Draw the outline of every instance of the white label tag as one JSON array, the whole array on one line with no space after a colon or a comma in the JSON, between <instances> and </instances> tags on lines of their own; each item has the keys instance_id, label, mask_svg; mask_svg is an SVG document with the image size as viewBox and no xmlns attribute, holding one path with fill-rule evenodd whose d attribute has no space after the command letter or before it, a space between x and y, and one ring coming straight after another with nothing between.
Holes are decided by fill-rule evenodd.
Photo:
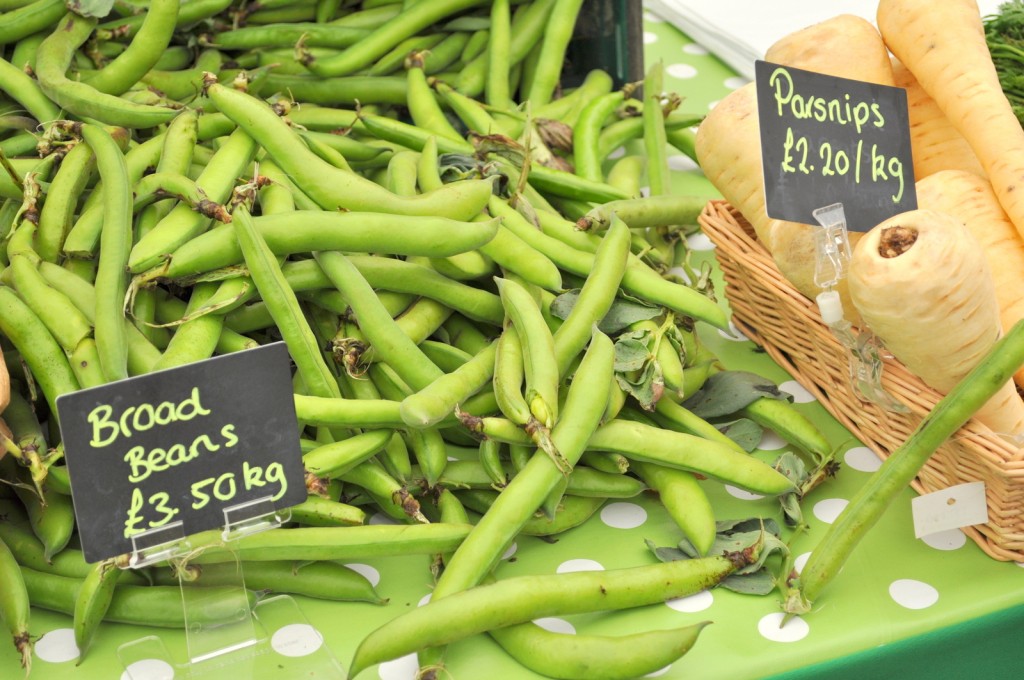
<instances>
[{"instance_id":1,"label":"white label tag","mask_svg":"<svg viewBox=\"0 0 1024 680\"><path fill-rule=\"evenodd\" d=\"M984 482L979 481L957 485L940 491L914 497L911 502L915 536L918 538L939 532L988 522L988 514Z\"/></svg>"}]
</instances>

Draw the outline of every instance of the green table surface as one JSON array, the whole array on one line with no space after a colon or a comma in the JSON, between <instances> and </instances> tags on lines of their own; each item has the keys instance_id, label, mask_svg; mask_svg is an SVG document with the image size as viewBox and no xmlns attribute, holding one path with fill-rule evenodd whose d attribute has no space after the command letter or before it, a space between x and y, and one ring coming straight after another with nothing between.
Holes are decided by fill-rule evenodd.
<instances>
[{"instance_id":1,"label":"green table surface","mask_svg":"<svg viewBox=\"0 0 1024 680\"><path fill-rule=\"evenodd\" d=\"M958 530L915 540L910 507L913 492L907 489L861 545L809 614L781 626L778 596L744 596L720 589L672 602L625 611L576 616L541 622L556 630L611 634L711 621L692 650L675 664L647 676L667 679L830 678L1001 678L1022 677L1017 656L1024 632L1024 565L993 560ZM517 541L497 568L498 578L586 569L611 569L652 563L645 539L672 546L682 535L653 496L643 495L624 501L610 501L585 524L560 536L555 543L527 537ZM799 566L842 507L880 461L850 435L798 384L745 337L704 328L701 335L729 368L754 371L779 383L840 451L841 471L837 477L810 494L803 505L811 530L792 541ZM322 639L319 655L333 656L344 668L362 637L388 619L421 603L431 592L431 575L426 557L378 559L354 567L373 577L389 604L332 603L295 597L302 616ZM169 678L125 673L117 650L122 644L157 634L174 660L185 659L185 634L105 623L82 665L76 666L69 617L35 609L31 629L38 637L32 676L35 680ZM647 10L644 37L647 63L664 60L667 88L682 94L686 110L705 111L743 81L713 56ZM485 635L451 645L447 663L453 679L540 677L518 665ZM780 517L776 503L709 481L704 483L720 518ZM337 673L302 671L300 662L271 650L254 664L220 671L238 680L250 677L340 677ZM713 197L718 195L689 159L677 154L670 159L676 190ZM415 658L402 658L363 671L359 680L411 680L416 668ZM13 680L22 676L12 646L0 644L0 679ZM715 260L710 243L699 233L688 242L697 262ZM770 459L784 447L780 439L769 432L755 454ZM321 643L314 635L307 649L316 649ZM725 289L716 269L716 291Z\"/></svg>"}]
</instances>

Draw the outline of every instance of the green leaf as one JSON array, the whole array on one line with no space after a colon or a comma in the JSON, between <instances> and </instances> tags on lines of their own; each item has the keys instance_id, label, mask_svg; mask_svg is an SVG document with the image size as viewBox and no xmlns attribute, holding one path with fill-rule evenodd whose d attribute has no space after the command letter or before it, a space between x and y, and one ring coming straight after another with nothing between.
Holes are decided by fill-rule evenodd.
<instances>
[{"instance_id":1,"label":"green leaf","mask_svg":"<svg viewBox=\"0 0 1024 680\"><path fill-rule=\"evenodd\" d=\"M731 415L758 399L764 397L779 399L786 399L785 395L774 382L756 374L743 371L728 370L713 374L697 392L683 404L687 408L699 416L706 419Z\"/></svg>"},{"instance_id":2,"label":"green leaf","mask_svg":"<svg viewBox=\"0 0 1024 680\"><path fill-rule=\"evenodd\" d=\"M621 337L614 343L614 371L619 372L626 372L639 371L654 358L646 343L634 337Z\"/></svg>"},{"instance_id":3,"label":"green leaf","mask_svg":"<svg viewBox=\"0 0 1024 680\"><path fill-rule=\"evenodd\" d=\"M739 445L744 450L749 453L756 449L763 435L764 428L752 420L745 418L741 418L729 424L724 428L723 433Z\"/></svg>"},{"instance_id":4,"label":"green leaf","mask_svg":"<svg viewBox=\"0 0 1024 680\"><path fill-rule=\"evenodd\" d=\"M662 313L662 309L619 296L613 302L609 310L598 325L599 330L607 334L614 334L626 328L637 321L655 318ZM574 289L557 296L551 305L551 314L563 320L567 317L578 300L579 290Z\"/></svg>"},{"instance_id":5,"label":"green leaf","mask_svg":"<svg viewBox=\"0 0 1024 680\"><path fill-rule=\"evenodd\" d=\"M691 556L676 548L668 547L658 547L654 542L649 539L644 539L647 546L659 561L664 562L679 561L677 560L687 559Z\"/></svg>"},{"instance_id":6,"label":"green leaf","mask_svg":"<svg viewBox=\"0 0 1024 680\"><path fill-rule=\"evenodd\" d=\"M777 458L773 467L793 482L798 490L808 478L810 474L802 458L790 451L786 451ZM803 523L803 517L799 493L795 491L780 495L779 499L787 526L798 526Z\"/></svg>"},{"instance_id":7,"label":"green leaf","mask_svg":"<svg viewBox=\"0 0 1024 680\"><path fill-rule=\"evenodd\" d=\"M762 570L749 574L732 574L720 583L721 587L741 594L756 595L768 595L775 589L776 585L774 577L766 570Z\"/></svg>"},{"instance_id":8,"label":"green leaf","mask_svg":"<svg viewBox=\"0 0 1024 680\"><path fill-rule=\"evenodd\" d=\"M630 379L624 374L616 372L615 377L619 387L635 398L644 410L653 411L657 402L664 393L664 383L660 368L656 361L647 362L636 378Z\"/></svg>"},{"instance_id":9,"label":"green leaf","mask_svg":"<svg viewBox=\"0 0 1024 680\"><path fill-rule=\"evenodd\" d=\"M69 10L83 17L89 17L104 18L110 13L113 7L114 0L66 0L65 4Z\"/></svg>"}]
</instances>

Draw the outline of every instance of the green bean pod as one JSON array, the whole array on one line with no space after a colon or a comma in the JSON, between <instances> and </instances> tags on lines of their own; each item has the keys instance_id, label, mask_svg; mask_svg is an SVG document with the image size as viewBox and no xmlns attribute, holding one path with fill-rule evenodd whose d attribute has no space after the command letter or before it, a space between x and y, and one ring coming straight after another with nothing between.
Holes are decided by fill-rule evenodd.
<instances>
[{"instance_id":1,"label":"green bean pod","mask_svg":"<svg viewBox=\"0 0 1024 680\"><path fill-rule=\"evenodd\" d=\"M24 581L21 568L4 540L0 537L0 581L4 582L4 587L0 592L0 619L2 619L12 636L14 645L20 655L22 667L29 673L31 669L32 655L32 644L29 632L30 610L30 597Z\"/></svg>"},{"instance_id":2,"label":"green bean pod","mask_svg":"<svg viewBox=\"0 0 1024 680\"><path fill-rule=\"evenodd\" d=\"M557 420L559 374L552 335L545 322L536 303L524 287L512 279L496 278L500 296L510 319L517 330L523 350L526 399L532 414L541 424L550 429Z\"/></svg>"},{"instance_id":3,"label":"green bean pod","mask_svg":"<svg viewBox=\"0 0 1024 680\"><path fill-rule=\"evenodd\" d=\"M284 256L295 253L334 250L346 252L381 253L409 255L445 256L474 249L494 238L497 228L496 222L461 222L442 217L422 216L393 216L380 213L359 213L297 210L293 212L252 218L254 226L274 255ZM193 239L176 249L165 266L157 269L153 273L173 279L211 271L240 263L244 258L229 226L214 229Z\"/></svg>"},{"instance_id":4,"label":"green bean pod","mask_svg":"<svg viewBox=\"0 0 1024 680\"><path fill-rule=\"evenodd\" d=\"M447 449L443 438L437 428L430 427L426 428L412 428L407 431L406 436L407 445L412 454L413 459L417 462L419 471L427 488L430 489L434 488L447 465Z\"/></svg>"},{"instance_id":5,"label":"green bean pod","mask_svg":"<svg viewBox=\"0 0 1024 680\"><path fill-rule=\"evenodd\" d=\"M292 521L307 527L332 527L361 525L365 523L366 514L362 509L355 506L315 495L309 495L306 500L289 508Z\"/></svg>"},{"instance_id":6,"label":"green bean pod","mask_svg":"<svg viewBox=\"0 0 1024 680\"><path fill-rule=\"evenodd\" d=\"M390 440L393 433L391 429L370 430L341 441L325 444L303 456L303 464L306 471L319 477L334 479L343 475L384 448Z\"/></svg>"},{"instance_id":7,"label":"green bean pod","mask_svg":"<svg viewBox=\"0 0 1024 680\"><path fill-rule=\"evenodd\" d=\"M89 182L96 164L96 158L89 144L76 144L65 156L52 181L40 214L35 243L35 249L41 259L50 262L57 262L58 256L62 251L64 239L71 225L77 202Z\"/></svg>"},{"instance_id":8,"label":"green bean pod","mask_svg":"<svg viewBox=\"0 0 1024 680\"><path fill-rule=\"evenodd\" d=\"M14 64L5 60L0 59L0 89L14 98L22 105L29 114L42 124L47 124L59 118L60 114L59 110L47 97L41 90L37 82Z\"/></svg>"},{"instance_id":9,"label":"green bean pod","mask_svg":"<svg viewBox=\"0 0 1024 680\"><path fill-rule=\"evenodd\" d=\"M138 82L148 71L154 67L169 44L175 29L179 10L179 0L153 0L148 4L143 23L125 50L84 81L100 92L112 95L119 95L125 92Z\"/></svg>"},{"instance_id":10,"label":"green bean pod","mask_svg":"<svg viewBox=\"0 0 1024 680\"><path fill-rule=\"evenodd\" d=\"M82 582L76 595L73 614L73 626L76 645L79 651L78 666L83 661L94 636L112 601L117 583L122 572L113 558L95 563Z\"/></svg>"},{"instance_id":11,"label":"green bean pod","mask_svg":"<svg viewBox=\"0 0 1024 680\"><path fill-rule=\"evenodd\" d=\"M1018 321L989 351L969 374L945 396L941 399L899 448L892 453L858 490L812 551L810 557L798 576L788 582L782 609L789 614L806 614L841 568L858 543L875 524L898 495L904 491L937 448L951 436L1006 383L1024 362L1024 321Z\"/></svg>"},{"instance_id":12,"label":"green bean pod","mask_svg":"<svg viewBox=\"0 0 1024 680\"><path fill-rule=\"evenodd\" d=\"M64 3L60 0L35 0L5 12L1 16L0 27L0 46L16 42L33 34L48 29L54 25L64 16L67 9Z\"/></svg>"},{"instance_id":13,"label":"green bean pod","mask_svg":"<svg viewBox=\"0 0 1024 680\"><path fill-rule=\"evenodd\" d=\"M450 184L436 191L411 197L399 197L376 184L357 175L334 168L309 151L295 132L264 102L250 95L215 83L208 88L208 93L219 109L252 135L285 172L325 210L374 211L408 215L435 215L460 219L470 219L481 211L491 192L491 182L486 180L469 180Z\"/></svg>"},{"instance_id":14,"label":"green bean pod","mask_svg":"<svg viewBox=\"0 0 1024 680\"><path fill-rule=\"evenodd\" d=\"M626 291L655 304L659 304L686 316L691 316L719 328L726 328L728 323L727 315L714 301L691 288L666 280L653 270L630 261L623 275L622 286ZM561 268L579 276L588 276L594 269L594 253L579 251L536 229L504 201L494 200L490 205L495 215L501 217L504 225L547 256Z\"/></svg>"},{"instance_id":15,"label":"green bean pod","mask_svg":"<svg viewBox=\"0 0 1024 680\"><path fill-rule=\"evenodd\" d=\"M131 249L128 265L133 274L157 265L170 253L206 230L212 222L211 218L194 210L188 204L179 204L148 233L139 240ZM230 135L227 142L221 146L196 180L195 185L203 191L208 199L217 203L223 203L229 198L239 176L243 174L249 166L257 150L256 141L241 128Z\"/></svg>"},{"instance_id":16,"label":"green bean pod","mask_svg":"<svg viewBox=\"0 0 1024 680\"><path fill-rule=\"evenodd\" d=\"M565 679L586 678L594 680L623 680L645 676L666 667L686 654L693 646L709 620L683 627L612 636L575 634L567 635L549 631L534 623L519 624L489 631L490 636L511 656L525 667L548 677Z\"/></svg>"},{"instance_id":17,"label":"green bean pod","mask_svg":"<svg viewBox=\"0 0 1024 680\"><path fill-rule=\"evenodd\" d=\"M224 317L220 315L198 313L217 290L217 284L213 282L205 282L196 285L191 289L188 303L181 318L176 320L181 322L176 328L167 347L151 370L161 370L187 364L212 357L223 332Z\"/></svg>"},{"instance_id":18,"label":"green bean pod","mask_svg":"<svg viewBox=\"0 0 1024 680\"><path fill-rule=\"evenodd\" d=\"M369 342L375 353L383 360L388 362L410 386L416 389L424 388L443 374L401 330L396 327L396 323L380 303L370 286L352 262L344 255L335 251L316 251L314 256L326 274L345 297L359 322L360 329Z\"/></svg>"},{"instance_id":19,"label":"green bean pod","mask_svg":"<svg viewBox=\"0 0 1024 680\"><path fill-rule=\"evenodd\" d=\"M244 205L239 205L235 210L231 228L235 233L251 276L262 298L266 302L280 330L305 386L313 396L328 397L341 397L337 382L321 355L315 338L299 307L295 294L286 283L274 256L255 227L247 209Z\"/></svg>"},{"instance_id":20,"label":"green bean pod","mask_svg":"<svg viewBox=\"0 0 1024 680\"><path fill-rule=\"evenodd\" d=\"M624 100L625 94L620 90L594 99L587 103L581 111L573 136L573 159L574 170L578 175L594 181L604 181L605 177L601 166L604 158L599 155L598 138L605 121Z\"/></svg>"},{"instance_id":21,"label":"green bean pod","mask_svg":"<svg viewBox=\"0 0 1024 680\"><path fill-rule=\"evenodd\" d=\"M479 352L471 359L456 370L440 376L414 394L402 400L400 408L400 414L404 422L411 427L418 428L431 427L453 413L459 405L482 388L493 377L497 347L496 340Z\"/></svg>"},{"instance_id":22,"label":"green bean pod","mask_svg":"<svg viewBox=\"0 0 1024 680\"><path fill-rule=\"evenodd\" d=\"M100 127L88 124L82 127L83 140L94 150L103 187L104 221L101 235L100 254L96 274L96 287L100 293L96 296L95 335L103 372L109 382L128 377L127 362L127 342L122 307L127 287L126 268L132 241L131 203L132 194L124 155L110 134Z\"/></svg>"},{"instance_id":23,"label":"green bean pod","mask_svg":"<svg viewBox=\"0 0 1024 680\"><path fill-rule=\"evenodd\" d=\"M167 122L178 113L173 109L134 103L118 97L100 92L86 83L69 79L66 74L76 51L89 37L96 25L96 20L69 12L61 19L52 34L41 43L38 50L36 74L41 90L54 102L79 117L96 120L109 125L131 128L150 128Z\"/></svg>"},{"instance_id":24,"label":"green bean pod","mask_svg":"<svg viewBox=\"0 0 1024 680\"><path fill-rule=\"evenodd\" d=\"M340 398L328 398L295 394L294 399L297 419L301 422L318 426L322 425L334 427L340 426L350 428L398 428L406 426L400 414L400 402L384 399L360 398L356 399ZM368 382L360 379L360 383Z\"/></svg>"},{"instance_id":25,"label":"green bean pod","mask_svg":"<svg viewBox=\"0 0 1024 680\"><path fill-rule=\"evenodd\" d=\"M190 540L196 552L186 561L191 564L205 564L238 560L243 562L277 560L359 560L398 555L431 554L452 550L460 544L471 528L467 525L439 524L368 525L338 528L300 527L272 530L241 538L231 551L217 549L221 541L219 531L199 533Z\"/></svg>"},{"instance_id":26,"label":"green bean pod","mask_svg":"<svg viewBox=\"0 0 1024 680\"><path fill-rule=\"evenodd\" d=\"M818 462L827 459L834 450L827 439L816 426L787 400L762 397L744 407L739 413L775 433L786 442L807 452Z\"/></svg>"},{"instance_id":27,"label":"green bean pod","mask_svg":"<svg viewBox=\"0 0 1024 680\"><path fill-rule=\"evenodd\" d=\"M591 449L618 452L633 460L645 461L697 472L755 493L777 495L795 490L792 482L769 465L751 456L738 452L735 447L721 444L696 436L620 419L616 419L597 427L587 445Z\"/></svg>"},{"instance_id":28,"label":"green bean pod","mask_svg":"<svg viewBox=\"0 0 1024 680\"><path fill-rule=\"evenodd\" d=\"M299 561L264 561L241 564L226 563L222 564L190 565L183 570L185 582L190 586L233 586L243 577L246 587L253 590L298 595L331 601L365 602L382 605L388 602L376 592L372 583L360 573L344 565L328 561L303 562ZM155 573L155 585L179 585L179 578L171 570L161 569Z\"/></svg>"},{"instance_id":29,"label":"green bean pod","mask_svg":"<svg viewBox=\"0 0 1024 680\"><path fill-rule=\"evenodd\" d=\"M575 358L588 341L593 324L600 322L610 309L626 270L629 248L629 232L624 223L618 221L609 230L594 255L594 266L580 290L576 303L553 335L554 346L559 374L564 376Z\"/></svg>"},{"instance_id":30,"label":"green bean pod","mask_svg":"<svg viewBox=\"0 0 1024 680\"><path fill-rule=\"evenodd\" d=\"M185 611L182 605L182 594L180 586L151 586L119 585L116 589L104 616L105 621L128 624L133 626L185 629ZM49 574L26 568L23 572L30 599L35 607L72 615L81 580ZM212 586L202 590L205 606L189 611L189 623L217 625L232 619L236 615L237 592L236 588ZM246 591L250 606L255 604L256 596L254 592ZM196 592L185 596L199 596Z\"/></svg>"},{"instance_id":31,"label":"green bean pod","mask_svg":"<svg viewBox=\"0 0 1024 680\"><path fill-rule=\"evenodd\" d=\"M407 60L406 72L407 84L407 104L412 121L419 127L430 132L435 135L459 142L463 142L463 136L448 120L426 78L423 63L424 56L419 53L413 53Z\"/></svg>"},{"instance_id":32,"label":"green bean pod","mask_svg":"<svg viewBox=\"0 0 1024 680\"><path fill-rule=\"evenodd\" d=\"M495 564L521 527L535 512L562 476L561 470L546 456L533 456L527 465L513 478L492 507L481 519L451 560L435 587L434 596L438 598L463 590L479 583ZM601 332L595 332L575 380L570 385L562 415L551 434L554 446L574 465L585 448L587 439L599 422L611 382L614 349L611 340Z\"/></svg>"},{"instance_id":33,"label":"green bean pod","mask_svg":"<svg viewBox=\"0 0 1024 680\"><path fill-rule=\"evenodd\" d=\"M402 614L369 633L358 646L350 664L349 677L353 677L371 665L428 647L453 642L474 634L546 616L559 616L577 613L637 607L693 594L714 586L746 563L750 555L731 554L596 572L579 572L509 578L441 598L433 597L427 604Z\"/></svg>"},{"instance_id":34,"label":"green bean pod","mask_svg":"<svg viewBox=\"0 0 1024 680\"><path fill-rule=\"evenodd\" d=\"M706 555L714 542L717 530L714 510L706 494L693 473L660 465L639 461L632 461L631 466L650 488L658 493L659 500L670 516L686 537L701 555Z\"/></svg>"},{"instance_id":35,"label":"green bean pod","mask_svg":"<svg viewBox=\"0 0 1024 680\"><path fill-rule=\"evenodd\" d=\"M9 287L0 285L0 332L10 340L24 360L48 404L51 415L57 417L56 399L63 394L77 391L80 387L64 351L34 313Z\"/></svg>"},{"instance_id":36,"label":"green bean pod","mask_svg":"<svg viewBox=\"0 0 1024 680\"><path fill-rule=\"evenodd\" d=\"M318 76L340 76L352 74L374 63L399 43L434 23L469 8L483 4L483 0L436 0L432 2L421 2L395 16L338 55L329 59L317 60L308 68Z\"/></svg>"}]
</instances>

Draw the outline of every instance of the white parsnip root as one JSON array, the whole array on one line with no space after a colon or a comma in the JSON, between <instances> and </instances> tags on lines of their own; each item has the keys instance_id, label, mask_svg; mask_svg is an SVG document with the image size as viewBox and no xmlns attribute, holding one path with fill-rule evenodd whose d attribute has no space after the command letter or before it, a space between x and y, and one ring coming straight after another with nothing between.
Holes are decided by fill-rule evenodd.
<instances>
[{"instance_id":1,"label":"white parsnip root","mask_svg":"<svg viewBox=\"0 0 1024 680\"><path fill-rule=\"evenodd\" d=\"M1001 335L1000 315L989 265L979 243L959 220L945 213L921 209L902 213L877 225L856 244L850 269L849 293L863 320L906 367L935 390L945 395L977 365ZM1024 405L1011 380L976 414L976 418L997 433L1015 435L1024 432Z\"/></svg>"},{"instance_id":2,"label":"white parsnip root","mask_svg":"<svg viewBox=\"0 0 1024 680\"><path fill-rule=\"evenodd\" d=\"M943 170L919 180L916 184L918 207L946 213L963 223L971 232L983 249L993 277L1003 332L1007 332L1018 321L1024 318L1024 288L1021 277L1024 272L1024 242L1003 209L987 180L973 173L962 170ZM1024 386L1024 367L1015 374L1014 379L1018 386Z\"/></svg>"}]
</instances>

